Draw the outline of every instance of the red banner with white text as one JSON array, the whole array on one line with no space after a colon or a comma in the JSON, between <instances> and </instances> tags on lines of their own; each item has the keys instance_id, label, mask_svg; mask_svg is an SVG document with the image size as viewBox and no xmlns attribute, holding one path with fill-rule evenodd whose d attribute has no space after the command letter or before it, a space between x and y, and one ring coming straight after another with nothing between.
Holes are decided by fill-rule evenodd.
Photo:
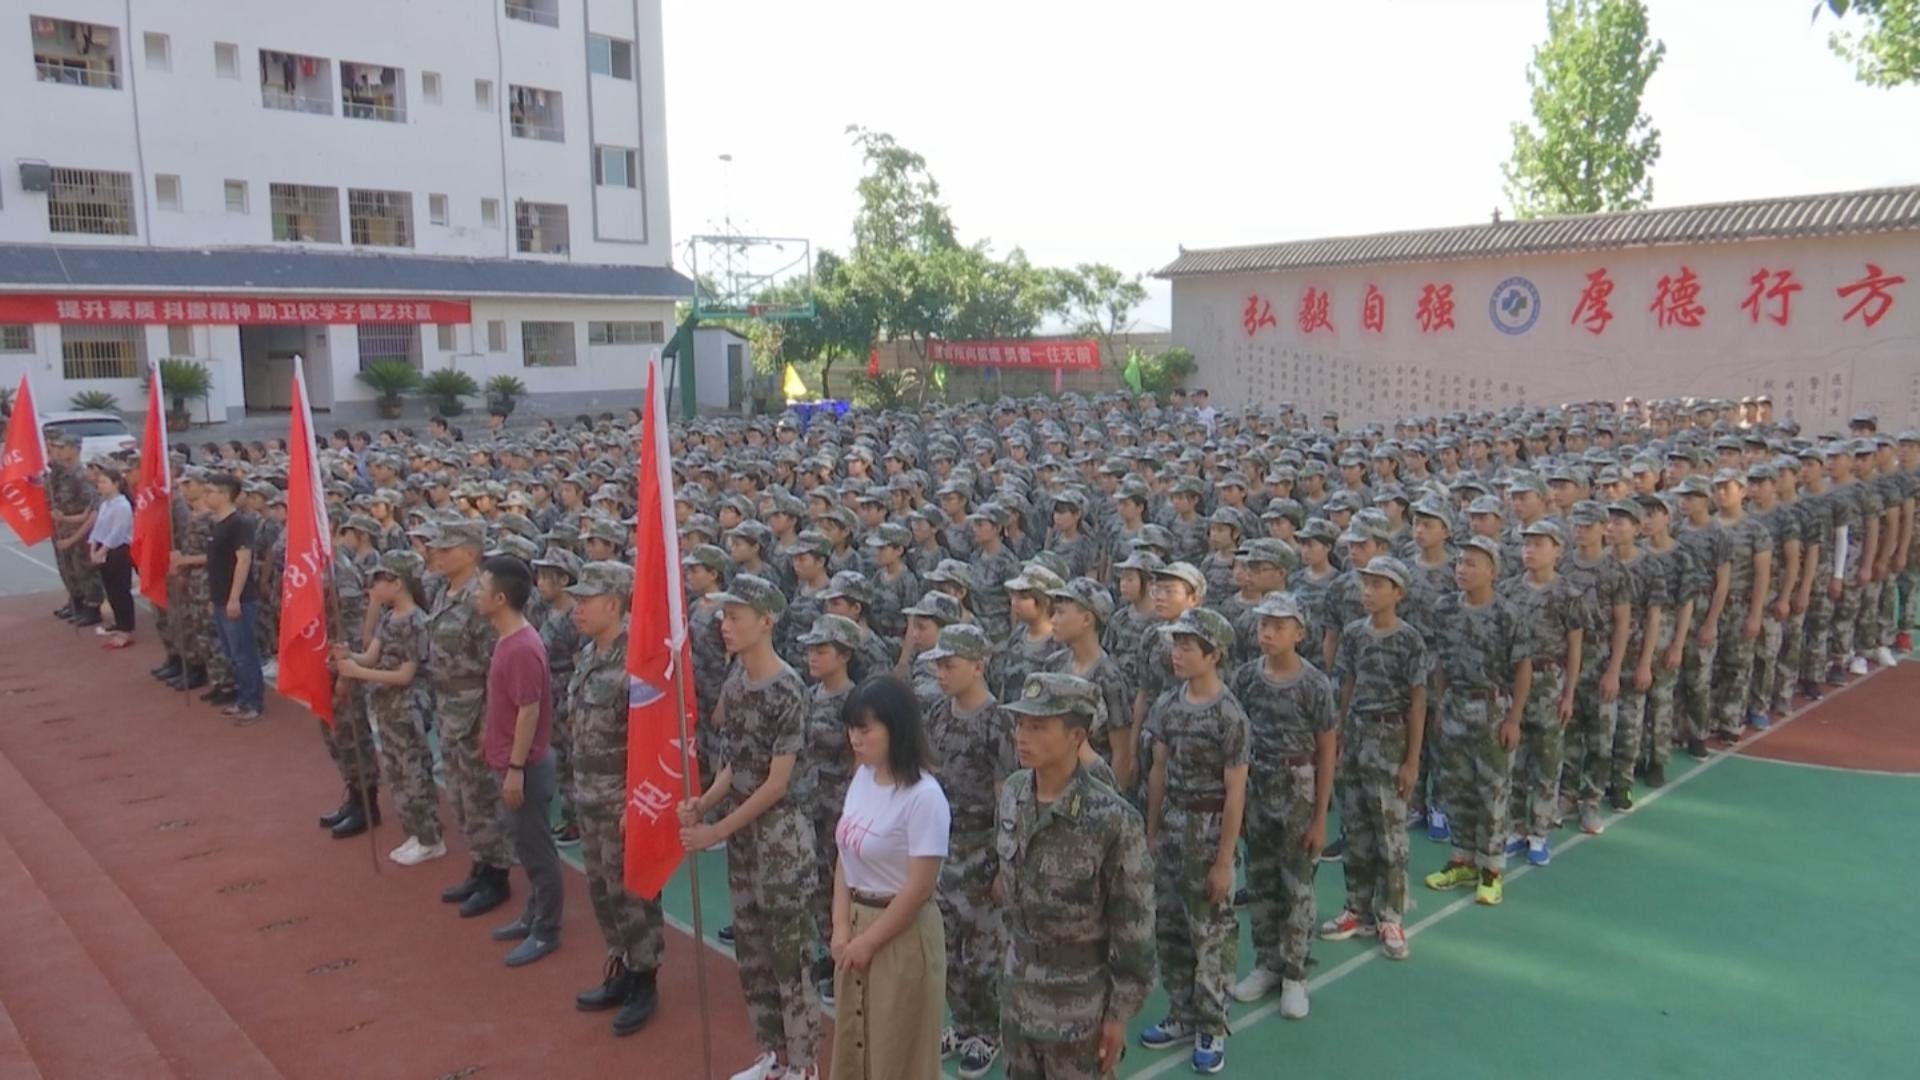
<instances>
[{"instance_id":1,"label":"red banner with white text","mask_svg":"<svg viewBox=\"0 0 1920 1080\"><path fill-rule=\"evenodd\" d=\"M469 302L400 297L295 298L250 296L88 294L0 294L0 324L67 323L131 323L277 325L384 323L455 324L472 322Z\"/></svg>"},{"instance_id":2,"label":"red banner with white text","mask_svg":"<svg viewBox=\"0 0 1920 1080\"><path fill-rule=\"evenodd\" d=\"M980 341L934 341L929 344L928 358L930 362L962 367L993 367L1078 370L1097 370L1100 365L1099 343L1094 340L984 340Z\"/></svg>"}]
</instances>

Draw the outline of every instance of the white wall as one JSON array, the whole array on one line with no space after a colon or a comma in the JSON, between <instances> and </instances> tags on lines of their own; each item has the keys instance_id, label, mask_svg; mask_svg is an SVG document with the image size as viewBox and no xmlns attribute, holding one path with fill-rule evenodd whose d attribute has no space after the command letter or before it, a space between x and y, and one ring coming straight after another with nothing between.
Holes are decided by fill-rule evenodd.
<instances>
[{"instance_id":1,"label":"white wall","mask_svg":"<svg viewBox=\"0 0 1920 1080\"><path fill-rule=\"evenodd\" d=\"M32 6L31 11L120 29L121 90L39 83L34 75L27 6L8 3L0 13L0 138L0 241L203 246L272 244L269 184L279 182L339 187L344 248L348 187L412 192L415 253L531 257L512 252L514 200L567 203L573 261L666 265L669 252L659 0L562 0L557 29L503 17L501 0L334 0L328 4L254 3L243 0L131 0L132 26L122 0L63 0ZM49 232L44 195L21 191L16 158L133 173L145 199L136 198L137 237L99 237ZM603 233L628 242L595 241L584 11L592 11L596 29L636 41L635 82L594 76L593 123L603 141L643 148L644 191L604 188ZM262 107L258 55L264 47L331 60L334 112L328 117ZM406 122L346 119L338 106L339 65L342 60L396 65L405 71ZM509 137L505 104L510 83L561 91L567 139L559 143ZM155 174L180 175L183 206L179 212L158 211L153 195ZM142 43L146 30L170 37L170 71L148 68ZM225 210L224 181L229 178L248 182L249 211L236 215ZM216 76L214 42L239 46L238 79ZM449 225L429 224L430 193L448 195ZM428 70L441 76L441 104L427 104L420 77ZM475 107L474 81L493 82L493 108L485 113ZM481 198L501 201L497 226L481 224Z\"/></svg>"},{"instance_id":2,"label":"white wall","mask_svg":"<svg viewBox=\"0 0 1920 1080\"><path fill-rule=\"evenodd\" d=\"M741 351L740 371L743 387L743 397L749 397L753 367L752 345L745 338L723 328L707 328L694 330L696 405L702 409L724 410L730 407L730 374L727 355L729 345L738 345Z\"/></svg>"},{"instance_id":3,"label":"white wall","mask_svg":"<svg viewBox=\"0 0 1920 1080\"><path fill-rule=\"evenodd\" d=\"M1353 420L1601 399L1771 394L1778 410L1815 432L1842 427L1856 409L1876 412L1884 430L1920 425L1920 232L1847 238L1650 248L1578 254L1290 273L1179 278L1173 281L1173 341L1194 351L1199 367L1188 385L1208 387L1222 407L1284 401L1315 411L1330 407ZM1678 276L1684 264L1699 278L1706 312L1698 328L1658 327L1651 307L1662 275ZM1893 288L1894 305L1874 327L1841 318L1859 295L1841 300L1834 290L1865 275L1868 261L1908 281ZM1742 310L1753 274L1789 268L1805 289L1792 295L1790 321L1785 327ZM1540 294L1538 319L1521 334L1496 329L1488 306L1501 282L1524 277ZM1588 274L1603 266L1615 285L1608 302L1614 318L1597 337L1572 319ZM1417 300L1428 283L1453 285L1454 330L1423 333L1416 320ZM1332 329L1302 334L1297 319L1307 288L1329 293ZM1363 330L1360 307L1369 284L1379 288L1386 303L1383 333ZM1244 322L1249 296L1270 304L1277 325L1248 334Z\"/></svg>"}]
</instances>

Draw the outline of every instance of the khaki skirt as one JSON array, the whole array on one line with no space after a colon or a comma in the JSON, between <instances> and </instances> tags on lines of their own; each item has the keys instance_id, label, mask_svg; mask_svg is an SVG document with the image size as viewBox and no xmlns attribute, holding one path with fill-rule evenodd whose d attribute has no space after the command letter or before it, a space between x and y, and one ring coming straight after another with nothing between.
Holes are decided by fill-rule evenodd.
<instances>
[{"instance_id":1,"label":"khaki skirt","mask_svg":"<svg viewBox=\"0 0 1920 1080\"><path fill-rule=\"evenodd\" d=\"M865 974L843 969L835 974L835 1030L829 1080L934 1080L940 1076L939 1040L945 1012L946 953L943 924L937 905L929 898L911 924L877 953ZM883 909L856 903L852 907L852 932L857 936L881 917Z\"/></svg>"}]
</instances>

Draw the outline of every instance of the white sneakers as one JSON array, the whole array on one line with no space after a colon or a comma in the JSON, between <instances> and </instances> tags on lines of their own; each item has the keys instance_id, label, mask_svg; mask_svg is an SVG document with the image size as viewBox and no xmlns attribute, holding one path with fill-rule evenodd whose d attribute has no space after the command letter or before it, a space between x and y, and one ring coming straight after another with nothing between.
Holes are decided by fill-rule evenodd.
<instances>
[{"instance_id":1,"label":"white sneakers","mask_svg":"<svg viewBox=\"0 0 1920 1080\"><path fill-rule=\"evenodd\" d=\"M782 1075L785 1071L778 1065L776 1055L771 1051L764 1051L748 1068L734 1074L730 1080L782 1080Z\"/></svg>"},{"instance_id":2,"label":"white sneakers","mask_svg":"<svg viewBox=\"0 0 1920 1080\"><path fill-rule=\"evenodd\" d=\"M1281 974L1256 966L1249 974L1236 983L1232 989L1232 995L1238 1001L1245 1003L1257 1001L1283 982Z\"/></svg>"},{"instance_id":3,"label":"white sneakers","mask_svg":"<svg viewBox=\"0 0 1920 1080\"><path fill-rule=\"evenodd\" d=\"M1287 1019L1303 1019L1309 1015L1309 1001L1305 981L1286 979L1281 982L1280 1014Z\"/></svg>"},{"instance_id":4,"label":"white sneakers","mask_svg":"<svg viewBox=\"0 0 1920 1080\"><path fill-rule=\"evenodd\" d=\"M1890 648L1883 646L1874 651L1873 658L1876 664L1883 668L1893 667L1896 663L1896 658Z\"/></svg>"},{"instance_id":5,"label":"white sneakers","mask_svg":"<svg viewBox=\"0 0 1920 1080\"><path fill-rule=\"evenodd\" d=\"M1856 655L1850 661L1848 670L1855 676L1867 675L1869 669L1867 658L1863 655Z\"/></svg>"},{"instance_id":6,"label":"white sneakers","mask_svg":"<svg viewBox=\"0 0 1920 1080\"><path fill-rule=\"evenodd\" d=\"M417 838L409 837L405 842L389 853L389 859L402 866L412 866L445 856L447 852L444 842L437 842L429 846L421 844Z\"/></svg>"}]
</instances>

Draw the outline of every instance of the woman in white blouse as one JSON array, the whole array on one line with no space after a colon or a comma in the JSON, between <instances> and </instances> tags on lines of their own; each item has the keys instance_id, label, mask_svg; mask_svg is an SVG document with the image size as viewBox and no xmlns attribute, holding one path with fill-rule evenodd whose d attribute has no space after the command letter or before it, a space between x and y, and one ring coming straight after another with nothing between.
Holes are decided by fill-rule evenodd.
<instances>
[{"instance_id":1,"label":"woman in white blouse","mask_svg":"<svg viewBox=\"0 0 1920 1080\"><path fill-rule=\"evenodd\" d=\"M133 516L124 478L117 470L101 465L96 467L95 483L101 499L88 539L90 560L101 568L101 578L108 603L113 613L113 624L106 632L107 640L102 647L108 649L123 649L131 644L135 618L132 594L132 566L130 552Z\"/></svg>"},{"instance_id":2,"label":"woman in white blouse","mask_svg":"<svg viewBox=\"0 0 1920 1080\"><path fill-rule=\"evenodd\" d=\"M849 787L835 836L839 856L833 886L831 954L835 962L836 1026L829 1080L932 1080L940 1075L939 1040L945 1009L945 943L941 914L931 898L948 848L950 817L946 797L929 770L928 744L912 687L896 677L879 675L854 689L843 712L857 769Z\"/></svg>"}]
</instances>

